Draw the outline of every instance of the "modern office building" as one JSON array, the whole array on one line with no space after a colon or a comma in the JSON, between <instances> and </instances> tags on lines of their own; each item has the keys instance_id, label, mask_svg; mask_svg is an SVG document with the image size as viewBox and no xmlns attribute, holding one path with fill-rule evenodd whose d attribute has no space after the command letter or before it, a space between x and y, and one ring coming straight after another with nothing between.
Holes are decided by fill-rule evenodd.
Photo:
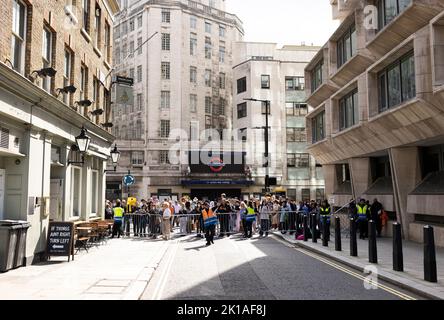
<instances>
[{"instance_id":1,"label":"modern office building","mask_svg":"<svg viewBox=\"0 0 444 320\"><path fill-rule=\"evenodd\" d=\"M234 92L233 129L238 131L239 139L243 141L242 150L246 155L246 163L250 168L253 183L248 187L242 188L242 193L248 195L260 195L264 193L266 171L264 158L265 150L265 143L266 107L265 102L244 100L251 98L270 102L268 115L269 137L269 176L276 179L276 185L270 188L273 193L284 195L300 200L324 199L324 183L321 168L306 150L307 144L307 138L305 124L305 117L310 110L306 103L304 69L321 47L309 46L285 46L279 49L275 43L268 43L237 42L234 47Z\"/></svg>"},{"instance_id":2,"label":"modern office building","mask_svg":"<svg viewBox=\"0 0 444 320\"><path fill-rule=\"evenodd\" d=\"M206 129L215 129L217 135L222 135L222 130L231 128L233 68L233 42L242 40L243 32L242 23L235 15L225 12L225 0L178 1L165 0L121 1L122 10L115 23L114 51L115 55L115 74L134 78L134 105L113 104L113 132L118 138L117 144L122 155L116 172L108 175L107 190L109 198L125 198L129 193L140 198L155 196L176 198L185 194L196 193L202 188L211 193L220 187L210 183L215 176L206 176L212 172L199 172L199 167L173 161L174 156L189 159L192 149L197 152L209 137L205 137L195 148L189 142ZM136 184L128 188L122 185L122 177L129 172L135 177Z\"/></svg>"},{"instance_id":3,"label":"modern office building","mask_svg":"<svg viewBox=\"0 0 444 320\"><path fill-rule=\"evenodd\" d=\"M106 76L111 70L112 53L111 49L113 17L119 10L117 2L112 0L88 1L43 1L1 0L0 4L2 21L0 33L0 220L7 219L27 221L31 224L27 234L26 257L27 263L39 258L45 251L48 221L76 221L100 218L104 211L106 163L110 154L111 143L115 138L101 125L107 122L110 111L109 87L111 78ZM76 137L80 135L82 127L87 129L87 134L91 139L86 153L82 155L76 146Z\"/></svg>"},{"instance_id":4,"label":"modern office building","mask_svg":"<svg viewBox=\"0 0 444 320\"><path fill-rule=\"evenodd\" d=\"M440 1L406 0L380 1L331 1L335 18L340 19L341 23L329 40L305 69L306 80L307 102L313 109L307 116L309 152L323 165L327 195L337 208L347 204L351 198L379 199L389 213L391 218L402 223L404 237L422 242L422 229L425 224L435 225L436 241L440 246L444 245L444 130L444 3Z\"/></svg>"}]
</instances>

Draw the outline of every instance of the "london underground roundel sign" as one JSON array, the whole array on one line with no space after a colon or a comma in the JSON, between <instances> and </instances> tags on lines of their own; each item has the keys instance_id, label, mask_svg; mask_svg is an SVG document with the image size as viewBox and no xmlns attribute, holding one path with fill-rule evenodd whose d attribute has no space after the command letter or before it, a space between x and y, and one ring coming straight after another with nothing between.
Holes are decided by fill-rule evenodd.
<instances>
[{"instance_id":1,"label":"london underground roundel sign","mask_svg":"<svg viewBox=\"0 0 444 320\"><path fill-rule=\"evenodd\" d=\"M222 160L218 157L213 157L210 161L209 166L211 171L217 173L218 173L222 171L225 165Z\"/></svg>"}]
</instances>

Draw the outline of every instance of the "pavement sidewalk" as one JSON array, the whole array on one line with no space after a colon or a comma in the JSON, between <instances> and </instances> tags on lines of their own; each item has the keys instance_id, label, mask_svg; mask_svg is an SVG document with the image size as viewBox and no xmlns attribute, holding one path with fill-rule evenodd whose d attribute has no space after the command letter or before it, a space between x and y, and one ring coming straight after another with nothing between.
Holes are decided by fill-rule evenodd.
<instances>
[{"instance_id":1,"label":"pavement sidewalk","mask_svg":"<svg viewBox=\"0 0 444 320\"><path fill-rule=\"evenodd\" d=\"M161 240L142 240L131 238L109 239L106 244L90 248L88 253L83 251L75 256L75 260L68 263L66 257L52 257L50 261L16 269L0 274L0 299L5 300L15 299L20 300L26 299L39 300L135 300L139 299L158 265L168 248L169 243Z\"/></svg>"},{"instance_id":2,"label":"pavement sidewalk","mask_svg":"<svg viewBox=\"0 0 444 320\"><path fill-rule=\"evenodd\" d=\"M358 244L358 257L350 257L350 239L342 236L342 252L335 251L334 233L331 234L331 240L328 247L322 246L322 240L318 238L317 243L313 243L311 238L307 242L295 240L295 235L283 234L278 231L271 232L287 242L329 258L335 260L355 269L362 271L369 265L377 266L378 270L378 277L383 280L431 299L444 299L444 248L437 248L436 255L438 283L431 283L424 280L423 265L423 245L409 241L403 241L404 272L398 272L393 270L392 249L392 238L377 238L377 244L378 264L370 264L368 258L368 240L357 240Z\"/></svg>"}]
</instances>

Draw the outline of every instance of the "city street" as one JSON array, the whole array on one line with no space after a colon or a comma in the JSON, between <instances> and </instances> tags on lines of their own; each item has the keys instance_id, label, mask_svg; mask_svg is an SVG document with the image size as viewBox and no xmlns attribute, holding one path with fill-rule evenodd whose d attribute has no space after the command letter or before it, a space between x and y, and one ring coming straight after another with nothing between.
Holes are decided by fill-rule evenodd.
<instances>
[{"instance_id":1,"label":"city street","mask_svg":"<svg viewBox=\"0 0 444 320\"><path fill-rule=\"evenodd\" d=\"M143 295L141 299L167 299L200 300L204 299L237 300L287 299L295 300L312 299L383 300L418 299L417 296L379 282L380 288L369 290L364 287L363 275L344 266L317 256L304 250L295 248L274 237L259 239L243 240L237 235L229 238L217 239L214 245L207 247L202 239L194 237L178 238L170 243L169 248Z\"/></svg>"}]
</instances>

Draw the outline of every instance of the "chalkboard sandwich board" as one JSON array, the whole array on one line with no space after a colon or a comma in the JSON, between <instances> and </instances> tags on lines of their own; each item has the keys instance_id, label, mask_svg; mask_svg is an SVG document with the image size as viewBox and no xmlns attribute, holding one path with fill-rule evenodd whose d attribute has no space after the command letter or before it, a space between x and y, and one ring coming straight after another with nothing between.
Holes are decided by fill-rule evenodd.
<instances>
[{"instance_id":1,"label":"chalkboard sandwich board","mask_svg":"<svg viewBox=\"0 0 444 320\"><path fill-rule=\"evenodd\" d=\"M46 250L46 254L48 258L52 256L68 256L68 263L72 254L72 256L74 261L74 224L71 222L49 222L47 242Z\"/></svg>"}]
</instances>

